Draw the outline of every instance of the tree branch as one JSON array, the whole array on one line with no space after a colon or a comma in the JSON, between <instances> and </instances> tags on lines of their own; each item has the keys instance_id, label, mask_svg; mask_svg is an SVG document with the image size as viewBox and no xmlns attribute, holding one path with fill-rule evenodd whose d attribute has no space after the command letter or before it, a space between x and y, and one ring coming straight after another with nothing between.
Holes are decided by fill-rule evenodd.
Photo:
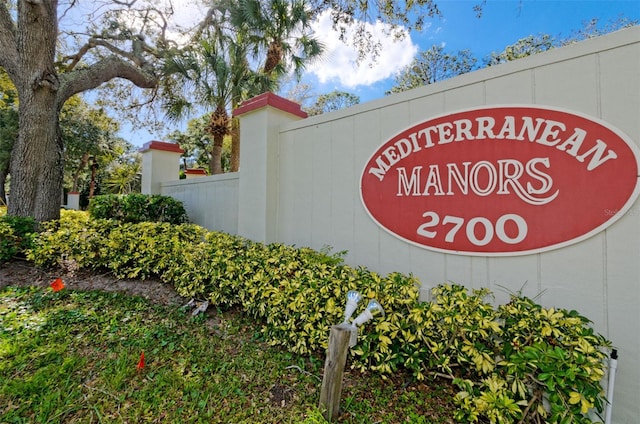
<instances>
[{"instance_id":1,"label":"tree branch","mask_svg":"<svg viewBox=\"0 0 640 424\"><path fill-rule=\"evenodd\" d=\"M65 62L70 60L71 62L66 67L66 71L70 71L74 69L77 64L79 63L82 58L91 48L95 46L90 39L85 45L80 48L78 52L74 55L68 56L63 57L62 61Z\"/></svg>"},{"instance_id":2,"label":"tree branch","mask_svg":"<svg viewBox=\"0 0 640 424\"><path fill-rule=\"evenodd\" d=\"M15 25L7 8L7 2L0 2L0 50L3 54L0 54L0 67L4 68L10 76L14 77L17 71L19 60L17 50L17 45L15 33Z\"/></svg>"},{"instance_id":3,"label":"tree branch","mask_svg":"<svg viewBox=\"0 0 640 424\"><path fill-rule=\"evenodd\" d=\"M74 55L64 57L62 61L70 61L66 68L69 71L74 69L75 67L89 50L96 47L102 47L108 50L118 56L128 59L139 67L142 68L146 66L148 62L143 55L145 53L158 56L156 51L145 42L143 37L140 35L131 39L132 45L132 52L126 51L114 45L103 39L93 37L88 40L86 44L81 47L78 52Z\"/></svg>"},{"instance_id":4,"label":"tree branch","mask_svg":"<svg viewBox=\"0 0 640 424\"><path fill-rule=\"evenodd\" d=\"M127 1L113 0L113 1L113 3L120 5L122 5L127 7L131 7L138 1L136 0Z\"/></svg>"},{"instance_id":5,"label":"tree branch","mask_svg":"<svg viewBox=\"0 0 640 424\"><path fill-rule=\"evenodd\" d=\"M63 19L67 14L67 12L73 8L77 3L77 0L72 0L69 5L59 17L58 19L59 21Z\"/></svg>"},{"instance_id":6,"label":"tree branch","mask_svg":"<svg viewBox=\"0 0 640 424\"><path fill-rule=\"evenodd\" d=\"M157 25L160 30L160 34L158 43L164 46L167 43L166 34L168 26L168 22L162 11L156 8L149 8L145 10L145 19L153 22L157 24ZM162 23L158 22L155 18L154 14L158 16ZM173 10L170 12L173 13Z\"/></svg>"},{"instance_id":7,"label":"tree branch","mask_svg":"<svg viewBox=\"0 0 640 424\"><path fill-rule=\"evenodd\" d=\"M157 79L155 75L116 56L112 56L101 60L86 68L71 71L60 75L60 87L58 91L58 105L61 106L67 99L75 94L88 90L96 88L104 83L116 78L122 78L128 80L140 88L154 88L157 84Z\"/></svg>"}]
</instances>

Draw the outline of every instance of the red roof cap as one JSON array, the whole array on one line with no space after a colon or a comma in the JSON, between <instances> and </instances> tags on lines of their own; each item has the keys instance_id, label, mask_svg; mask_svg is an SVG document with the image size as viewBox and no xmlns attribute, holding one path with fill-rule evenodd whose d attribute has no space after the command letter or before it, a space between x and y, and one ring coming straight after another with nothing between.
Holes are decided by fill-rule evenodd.
<instances>
[{"instance_id":1,"label":"red roof cap","mask_svg":"<svg viewBox=\"0 0 640 424\"><path fill-rule=\"evenodd\" d=\"M186 169L184 174L201 175L207 175L207 173L205 169Z\"/></svg>"},{"instance_id":2,"label":"red roof cap","mask_svg":"<svg viewBox=\"0 0 640 424\"><path fill-rule=\"evenodd\" d=\"M149 150L159 150L180 153L180 154L184 153L184 150L180 148L178 144L154 140L146 143L138 150L141 152L145 152Z\"/></svg>"},{"instance_id":3,"label":"red roof cap","mask_svg":"<svg viewBox=\"0 0 640 424\"><path fill-rule=\"evenodd\" d=\"M261 108L266 106L270 106L301 118L305 118L309 115L302 110L299 104L270 92L265 92L242 103L238 108L233 111L233 116L238 116Z\"/></svg>"}]
</instances>

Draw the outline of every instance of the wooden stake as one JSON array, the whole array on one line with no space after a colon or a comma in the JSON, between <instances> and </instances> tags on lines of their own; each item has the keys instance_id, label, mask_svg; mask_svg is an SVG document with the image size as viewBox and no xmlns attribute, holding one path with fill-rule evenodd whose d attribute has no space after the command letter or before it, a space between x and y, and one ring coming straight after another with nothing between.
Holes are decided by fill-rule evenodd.
<instances>
[{"instance_id":1,"label":"wooden stake","mask_svg":"<svg viewBox=\"0 0 640 424\"><path fill-rule=\"evenodd\" d=\"M339 416L339 409L342 387L342 382L351 332L350 325L340 324L331 327L323 378L319 404L326 420L331 421Z\"/></svg>"}]
</instances>

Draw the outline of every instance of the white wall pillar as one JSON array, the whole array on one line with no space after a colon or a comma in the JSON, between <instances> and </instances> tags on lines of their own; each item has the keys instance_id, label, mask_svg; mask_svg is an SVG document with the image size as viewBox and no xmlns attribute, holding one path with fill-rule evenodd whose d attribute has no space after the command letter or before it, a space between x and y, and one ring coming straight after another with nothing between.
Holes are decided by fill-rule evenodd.
<instances>
[{"instance_id":1,"label":"white wall pillar","mask_svg":"<svg viewBox=\"0 0 640 424\"><path fill-rule=\"evenodd\" d=\"M280 127L285 124L308 117L306 112L302 111L299 104L290 101L272 93L264 93L245 102L234 112L234 116L239 117L242 148L241 148L239 189L238 234L251 240L269 243L275 241L277 212L277 194L278 140Z\"/></svg>"},{"instance_id":2,"label":"white wall pillar","mask_svg":"<svg viewBox=\"0 0 640 424\"><path fill-rule=\"evenodd\" d=\"M181 154L185 152L180 148L178 144L158 141L149 141L139 150L142 154L142 173L141 190L142 194L160 194L160 183L166 181L174 181L179 179L179 161Z\"/></svg>"},{"instance_id":3,"label":"white wall pillar","mask_svg":"<svg viewBox=\"0 0 640 424\"><path fill-rule=\"evenodd\" d=\"M67 196L67 208L71 210L79 210L80 208L80 193L78 192L69 192Z\"/></svg>"}]
</instances>

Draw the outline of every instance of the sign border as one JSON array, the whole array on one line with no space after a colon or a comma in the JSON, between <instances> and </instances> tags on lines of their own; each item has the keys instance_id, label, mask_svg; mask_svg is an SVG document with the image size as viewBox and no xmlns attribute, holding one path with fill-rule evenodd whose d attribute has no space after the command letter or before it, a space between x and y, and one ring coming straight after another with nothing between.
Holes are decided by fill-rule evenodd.
<instances>
[{"instance_id":1,"label":"sign border","mask_svg":"<svg viewBox=\"0 0 640 424\"><path fill-rule=\"evenodd\" d=\"M489 257L512 257L536 254L559 249L579 243L588 239L605 230L627 214L640 195L640 175L636 175L636 182L635 187L624 206L603 223L590 231L579 236L566 241L543 247L524 251L504 252L480 252L444 249L426 245L407 239L393 232L377 220L370 212L363 198L363 177L370 161L380 149L384 145L402 133L420 124L455 114L484 110L503 108L522 108L550 110L576 116L596 123L610 130L626 143L634 156L638 172L640 174L640 146L634 142L632 138L618 128L600 118L584 113L561 107L536 104L506 104L486 105L455 110L432 116L425 120L417 121L388 137L374 151L366 160L360 175L358 184L360 201L366 213L376 225L394 237L414 246L427 250L442 253L464 256Z\"/></svg>"}]
</instances>

